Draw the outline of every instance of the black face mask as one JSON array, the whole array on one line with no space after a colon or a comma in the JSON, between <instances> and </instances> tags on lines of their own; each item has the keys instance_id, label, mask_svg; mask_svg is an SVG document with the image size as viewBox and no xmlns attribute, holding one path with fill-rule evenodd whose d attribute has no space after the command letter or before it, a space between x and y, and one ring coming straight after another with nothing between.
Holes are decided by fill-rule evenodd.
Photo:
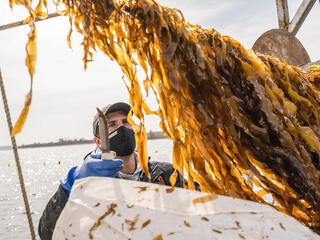
<instances>
[{"instance_id":1,"label":"black face mask","mask_svg":"<svg viewBox=\"0 0 320 240\"><path fill-rule=\"evenodd\" d=\"M117 156L127 156L133 153L135 149L136 145L135 140L135 134L133 130L129 129L124 126L121 126L116 130L112 132L109 134L110 146L110 150L115 151Z\"/></svg>"}]
</instances>

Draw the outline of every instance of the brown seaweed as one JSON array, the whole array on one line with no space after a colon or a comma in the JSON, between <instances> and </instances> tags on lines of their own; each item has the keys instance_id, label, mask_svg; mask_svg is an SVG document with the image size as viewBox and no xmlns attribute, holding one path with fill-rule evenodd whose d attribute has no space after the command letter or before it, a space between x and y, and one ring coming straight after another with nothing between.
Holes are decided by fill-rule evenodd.
<instances>
[{"instance_id":1,"label":"brown seaweed","mask_svg":"<svg viewBox=\"0 0 320 240\"><path fill-rule=\"evenodd\" d=\"M109 57L117 62L129 81L126 81L134 116L140 121L129 121L134 125L142 168L147 172L146 132L144 126L144 116L151 114L159 116L164 133L173 140L174 168L188 175L188 188L194 189L193 180L199 181L202 191L211 192L266 203L285 213L289 214L315 231L320 233L319 213L320 209L320 157L319 92L320 68L316 66L312 69L305 71L268 56L258 56L254 53L243 48L241 44L229 37L221 35L213 29L206 29L185 22L180 10L163 7L153 0L108 0L104 1L86 0L61 0L57 4L63 3L72 26L84 36L83 43L85 55L83 59L85 66L92 59L94 50L99 49ZM155 95L159 108L152 111L146 103L146 96ZM146 78L142 81L137 78L137 69L142 69ZM268 193L274 202L266 202L264 197Z\"/></svg>"}]
</instances>

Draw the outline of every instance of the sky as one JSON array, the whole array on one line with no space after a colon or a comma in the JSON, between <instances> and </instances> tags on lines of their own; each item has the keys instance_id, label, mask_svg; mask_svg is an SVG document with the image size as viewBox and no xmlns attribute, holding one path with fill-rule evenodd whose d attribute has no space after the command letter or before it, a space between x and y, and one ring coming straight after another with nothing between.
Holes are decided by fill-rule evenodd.
<instances>
[{"instance_id":1,"label":"sky","mask_svg":"<svg viewBox=\"0 0 320 240\"><path fill-rule=\"evenodd\" d=\"M99 52L95 53L93 62L89 63L85 72L82 61L83 53L81 44L82 38L75 30L71 38L72 44L72 51L68 46L66 40L69 29L68 19L64 17L58 17L36 23L38 37L37 44L38 51L33 90L33 101L30 108L29 115L22 132L15 137L18 145L40 142L56 141L61 138L73 139L78 138L92 139L92 122L93 116L96 112L95 108L119 101L128 101L129 97L124 83L121 78L123 74L117 64ZM261 34L271 29L278 28L278 24L275 0L159 0L158 2L165 6L180 9L191 24L199 24L206 28L214 28L222 34L230 36L240 42L245 48L250 49ZM23 108L25 96L29 90L30 80L25 63L25 48L29 26L21 26L8 30L0 31L0 67L6 91L12 120L14 124ZM320 60L320 5L317 1L299 31L297 36L307 51L312 61ZM23 7L16 6L11 10L7 0L0 0L0 25L22 20L28 15ZM7 123L2 100L0 100L0 146L6 146L11 145ZM146 130L160 130L158 118L153 117L146 117ZM288 0L290 20L293 17L302 0ZM49 12L55 12L54 8L49 4Z\"/></svg>"}]
</instances>

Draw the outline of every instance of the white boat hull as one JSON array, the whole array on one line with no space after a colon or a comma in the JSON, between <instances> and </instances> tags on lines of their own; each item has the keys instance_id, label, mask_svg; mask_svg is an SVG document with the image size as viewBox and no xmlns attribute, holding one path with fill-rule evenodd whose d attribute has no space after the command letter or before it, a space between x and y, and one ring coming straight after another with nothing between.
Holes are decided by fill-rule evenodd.
<instances>
[{"instance_id":1,"label":"white boat hull","mask_svg":"<svg viewBox=\"0 0 320 240\"><path fill-rule=\"evenodd\" d=\"M166 186L118 179L97 177L77 180L74 185L69 199L57 222L53 236L53 240L69 239L77 239L81 240L88 239L110 239L114 240L121 239L153 239L157 240L166 239L181 239L185 240L204 239L222 239L239 240L261 239L290 240L294 239L305 240L320 240L320 236L316 234L293 218L281 213L266 205L219 195L215 197L206 193L177 188L172 189ZM210 201L201 202L206 199Z\"/></svg>"}]
</instances>

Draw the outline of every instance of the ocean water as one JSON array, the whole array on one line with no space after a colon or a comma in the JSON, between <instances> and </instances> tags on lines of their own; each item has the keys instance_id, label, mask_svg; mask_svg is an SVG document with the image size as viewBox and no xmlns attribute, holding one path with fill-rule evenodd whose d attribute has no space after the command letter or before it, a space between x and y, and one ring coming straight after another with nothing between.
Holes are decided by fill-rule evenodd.
<instances>
[{"instance_id":1,"label":"ocean water","mask_svg":"<svg viewBox=\"0 0 320 240\"><path fill-rule=\"evenodd\" d=\"M74 166L81 164L84 156L94 148L94 144L86 144L84 145L78 145L51 147L20 149L19 154L23 175L33 219L34 226L38 240L39 237L37 233L38 223L42 213L48 201L58 188L60 180L64 179L69 169ZM31 239L30 231L23 200L13 153L11 149L4 151L0 151L0 240L18 240ZM152 160L157 161L161 161L172 162L172 142L166 139L148 140L148 153Z\"/></svg>"}]
</instances>

